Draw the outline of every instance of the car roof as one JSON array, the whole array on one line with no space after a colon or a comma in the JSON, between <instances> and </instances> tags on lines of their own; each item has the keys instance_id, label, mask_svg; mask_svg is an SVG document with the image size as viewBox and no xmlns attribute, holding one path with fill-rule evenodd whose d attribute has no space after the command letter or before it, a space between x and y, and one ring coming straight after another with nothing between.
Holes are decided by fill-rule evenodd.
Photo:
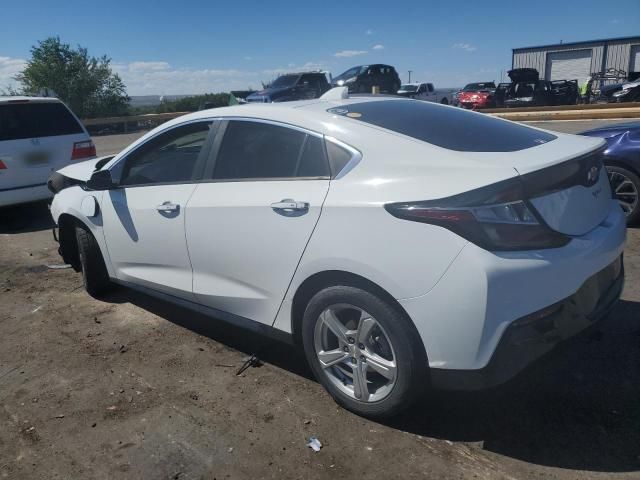
<instances>
[{"instance_id":1,"label":"car roof","mask_svg":"<svg viewBox=\"0 0 640 480\"><path fill-rule=\"evenodd\" d=\"M306 100L276 103L250 103L199 111L174 119L169 123L180 123L193 120L221 117L248 117L282 122L328 134L327 122L334 116L326 110L346 105L351 105L364 102L389 100L398 101L411 101L398 97L393 96L363 95L337 100L326 100L322 99Z\"/></svg>"},{"instance_id":2,"label":"car roof","mask_svg":"<svg viewBox=\"0 0 640 480\"><path fill-rule=\"evenodd\" d=\"M58 98L52 97L41 97L19 96L0 96L0 103L27 103L31 102L36 103L36 102L40 103L49 102L62 102Z\"/></svg>"}]
</instances>

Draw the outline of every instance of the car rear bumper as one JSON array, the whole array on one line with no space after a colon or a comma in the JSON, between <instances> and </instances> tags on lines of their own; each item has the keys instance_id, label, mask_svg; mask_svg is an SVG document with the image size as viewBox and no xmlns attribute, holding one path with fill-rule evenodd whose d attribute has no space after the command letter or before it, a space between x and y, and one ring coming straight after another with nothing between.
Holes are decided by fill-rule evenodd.
<instances>
[{"instance_id":1,"label":"car rear bumper","mask_svg":"<svg viewBox=\"0 0 640 480\"><path fill-rule=\"evenodd\" d=\"M431 369L432 384L437 388L452 390L473 390L487 388L503 383L512 378L532 363L553 349L559 344L593 326L606 317L621 295L624 283L624 271L622 255L612 263L588 279L575 294L555 304L519 319L510 324L503 334L488 364L483 368L475 370L461 370Z\"/></svg>"},{"instance_id":2,"label":"car rear bumper","mask_svg":"<svg viewBox=\"0 0 640 480\"><path fill-rule=\"evenodd\" d=\"M573 237L565 247L543 250L516 252L489 252L471 243L465 246L431 290L422 296L398 300L414 323L425 346L431 369L480 371L494 361L494 356L506 332L521 319L549 311L549 307L562 304L590 284L589 279L605 269L623 254L626 233L625 216L613 199L607 217L596 227L585 235ZM592 292L593 304L591 308L581 307L589 315L600 295Z\"/></svg>"},{"instance_id":3,"label":"car rear bumper","mask_svg":"<svg viewBox=\"0 0 640 480\"><path fill-rule=\"evenodd\" d=\"M0 207L8 206L32 202L51 198L52 194L48 189L46 183L38 184L8 189L0 190Z\"/></svg>"}]
</instances>

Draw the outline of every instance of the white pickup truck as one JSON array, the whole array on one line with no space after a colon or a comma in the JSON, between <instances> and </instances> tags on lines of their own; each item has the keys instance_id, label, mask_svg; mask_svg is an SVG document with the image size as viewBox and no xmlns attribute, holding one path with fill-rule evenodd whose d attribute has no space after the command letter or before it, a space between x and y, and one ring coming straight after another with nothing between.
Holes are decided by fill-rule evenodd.
<instances>
[{"instance_id":1,"label":"white pickup truck","mask_svg":"<svg viewBox=\"0 0 640 480\"><path fill-rule=\"evenodd\" d=\"M457 90L453 89L435 89L433 83L410 83L406 84L402 84L397 93L398 95L421 100L444 104L447 105L452 103L453 97L453 93Z\"/></svg>"}]
</instances>

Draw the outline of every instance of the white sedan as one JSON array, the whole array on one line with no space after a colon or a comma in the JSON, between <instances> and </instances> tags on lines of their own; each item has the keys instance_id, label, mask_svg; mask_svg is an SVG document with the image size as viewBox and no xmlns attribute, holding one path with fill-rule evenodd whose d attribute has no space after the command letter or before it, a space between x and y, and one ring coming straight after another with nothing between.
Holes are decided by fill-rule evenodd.
<instances>
[{"instance_id":1,"label":"white sedan","mask_svg":"<svg viewBox=\"0 0 640 480\"><path fill-rule=\"evenodd\" d=\"M64 168L49 182L56 194L50 209L59 229L62 257L82 273L88 293L97 296L120 284L301 345L316 377L340 405L360 414L374 417L394 414L420 397L425 387L482 388L506 381L553 347L604 317L620 295L623 283L624 214L612 197L602 159L603 140L548 132L469 111L413 100L385 97L347 98L346 92L334 89L318 100L280 104L254 104L202 111L178 118L150 132L116 156Z\"/></svg>"}]
</instances>

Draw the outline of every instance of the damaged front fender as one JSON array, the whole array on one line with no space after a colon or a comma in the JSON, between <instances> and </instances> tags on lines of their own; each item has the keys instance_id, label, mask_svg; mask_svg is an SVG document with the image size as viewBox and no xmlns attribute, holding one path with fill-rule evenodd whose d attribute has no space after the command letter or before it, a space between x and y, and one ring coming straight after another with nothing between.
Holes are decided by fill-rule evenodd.
<instances>
[{"instance_id":1,"label":"damaged front fender","mask_svg":"<svg viewBox=\"0 0 640 480\"><path fill-rule=\"evenodd\" d=\"M48 188L54 195L66 188L76 185L84 184L90 178L94 171L98 170L115 156L111 155L88 160L69 165L53 173L49 178L47 184Z\"/></svg>"}]
</instances>

